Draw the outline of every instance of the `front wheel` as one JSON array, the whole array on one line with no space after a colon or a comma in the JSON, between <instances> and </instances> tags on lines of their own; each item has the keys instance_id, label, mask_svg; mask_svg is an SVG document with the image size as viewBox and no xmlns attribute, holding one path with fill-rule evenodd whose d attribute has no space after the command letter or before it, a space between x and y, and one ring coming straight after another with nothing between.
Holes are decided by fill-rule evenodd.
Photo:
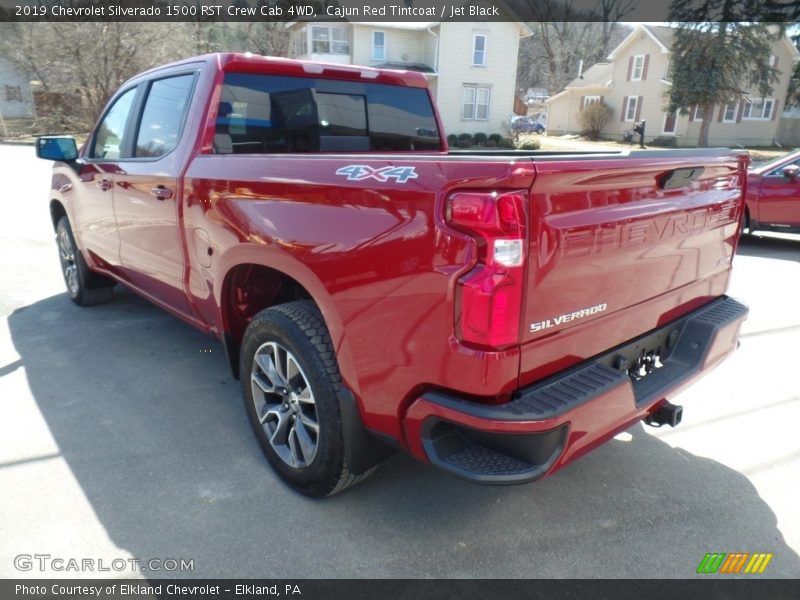
<instances>
[{"instance_id":1,"label":"front wheel","mask_svg":"<svg viewBox=\"0 0 800 600\"><path fill-rule=\"evenodd\" d=\"M91 272L75 242L68 219L65 215L58 222L56 230L56 240L58 248L62 272L70 299L77 304L83 306L90 306L110 302L113 298L113 288L114 282Z\"/></svg>"},{"instance_id":2,"label":"front wheel","mask_svg":"<svg viewBox=\"0 0 800 600\"><path fill-rule=\"evenodd\" d=\"M275 472L295 490L309 497L322 497L335 494L367 477L374 469L355 477L347 469L339 395L341 390L341 378L329 333L316 306L311 301L298 301L272 307L257 314L248 326L244 336L240 361L240 376L246 410L264 454Z\"/></svg>"}]
</instances>

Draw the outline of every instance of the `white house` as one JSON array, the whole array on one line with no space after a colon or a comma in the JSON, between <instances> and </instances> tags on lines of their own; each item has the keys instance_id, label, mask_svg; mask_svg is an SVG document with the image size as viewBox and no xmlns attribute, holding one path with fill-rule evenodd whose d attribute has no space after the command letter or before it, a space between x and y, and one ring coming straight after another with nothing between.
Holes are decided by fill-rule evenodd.
<instances>
[{"instance_id":1,"label":"white house","mask_svg":"<svg viewBox=\"0 0 800 600\"><path fill-rule=\"evenodd\" d=\"M513 109L519 39L532 33L527 26L518 22L294 22L287 24L291 33L289 56L293 58L395 69L414 70L425 73L442 118L446 134L473 133L505 133Z\"/></svg>"}]
</instances>

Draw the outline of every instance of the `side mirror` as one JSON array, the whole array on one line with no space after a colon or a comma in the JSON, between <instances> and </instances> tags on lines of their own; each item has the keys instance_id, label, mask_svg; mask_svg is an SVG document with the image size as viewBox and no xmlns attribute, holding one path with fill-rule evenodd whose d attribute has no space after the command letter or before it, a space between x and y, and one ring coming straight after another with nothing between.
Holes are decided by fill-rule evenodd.
<instances>
[{"instance_id":1,"label":"side mirror","mask_svg":"<svg viewBox=\"0 0 800 600\"><path fill-rule=\"evenodd\" d=\"M75 139L71 137L64 137L49 136L38 138L36 142L36 151L37 157L48 160L66 162L75 161L78 157L78 149Z\"/></svg>"},{"instance_id":2,"label":"side mirror","mask_svg":"<svg viewBox=\"0 0 800 600\"><path fill-rule=\"evenodd\" d=\"M796 165L789 165L783 168L783 174L785 178L792 180L797 179L800 175L800 166Z\"/></svg>"}]
</instances>

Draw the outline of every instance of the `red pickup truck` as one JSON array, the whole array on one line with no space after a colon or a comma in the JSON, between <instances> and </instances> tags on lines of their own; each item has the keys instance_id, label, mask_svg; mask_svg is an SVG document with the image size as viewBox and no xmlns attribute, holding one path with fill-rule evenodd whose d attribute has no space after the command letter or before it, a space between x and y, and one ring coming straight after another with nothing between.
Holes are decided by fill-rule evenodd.
<instances>
[{"instance_id":1,"label":"red pickup truck","mask_svg":"<svg viewBox=\"0 0 800 600\"><path fill-rule=\"evenodd\" d=\"M223 342L235 376L241 380L247 413L266 457L280 477L301 493L317 497L336 493L367 475L395 448L477 483L529 482L554 472L639 421L676 426L682 411L667 399L734 350L747 308L725 295L742 218L747 156L723 150L581 153L448 151L438 116L422 74L235 54L214 54L155 68L128 81L114 96L81 150L70 137L42 137L37 144L39 157L55 160L50 207L69 297L81 306L109 301L118 282Z\"/></svg>"},{"instance_id":2,"label":"red pickup truck","mask_svg":"<svg viewBox=\"0 0 800 600\"><path fill-rule=\"evenodd\" d=\"M800 233L800 150L785 155L750 170L746 188L746 202L744 228L749 232L760 230L787 233Z\"/></svg>"}]
</instances>

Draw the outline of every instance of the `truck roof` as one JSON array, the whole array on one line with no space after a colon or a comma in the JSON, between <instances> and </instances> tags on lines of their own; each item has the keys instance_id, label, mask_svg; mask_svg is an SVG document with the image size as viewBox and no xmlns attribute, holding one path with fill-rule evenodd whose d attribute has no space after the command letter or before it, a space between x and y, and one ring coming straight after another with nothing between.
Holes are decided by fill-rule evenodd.
<instances>
[{"instance_id":1,"label":"truck roof","mask_svg":"<svg viewBox=\"0 0 800 600\"><path fill-rule=\"evenodd\" d=\"M219 70L227 71L308 77L313 76L335 79L353 80L411 87L427 88L427 80L422 73L408 70L380 69L363 66L307 61L245 53L213 53L193 57L177 61L148 70L131 79L137 79L161 70L199 62L210 64Z\"/></svg>"}]
</instances>

